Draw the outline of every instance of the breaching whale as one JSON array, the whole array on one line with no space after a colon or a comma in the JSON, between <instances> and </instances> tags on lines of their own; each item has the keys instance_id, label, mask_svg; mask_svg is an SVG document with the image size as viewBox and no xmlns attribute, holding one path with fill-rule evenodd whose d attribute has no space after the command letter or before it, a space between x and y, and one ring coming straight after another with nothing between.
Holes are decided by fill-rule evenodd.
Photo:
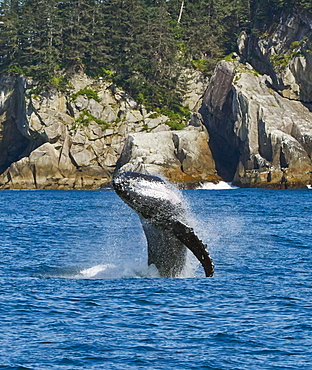
<instances>
[{"instance_id":1,"label":"breaching whale","mask_svg":"<svg viewBox=\"0 0 312 370\"><path fill-rule=\"evenodd\" d=\"M213 262L206 249L206 245L199 239L192 228L186 224L186 211L179 193L173 186L158 177L135 172L124 172L117 175L113 178L113 186L116 192L124 202L137 212L139 216L147 239L148 247L148 265L155 264L161 277L174 277L179 276L185 265L187 248L190 249L202 265L207 277L212 276L214 268Z\"/></svg>"}]
</instances>

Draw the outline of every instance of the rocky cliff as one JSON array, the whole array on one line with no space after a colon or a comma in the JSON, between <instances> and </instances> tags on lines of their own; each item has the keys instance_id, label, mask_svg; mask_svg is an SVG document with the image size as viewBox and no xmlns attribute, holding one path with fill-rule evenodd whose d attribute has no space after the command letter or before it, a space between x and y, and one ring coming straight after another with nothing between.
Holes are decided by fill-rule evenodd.
<instances>
[{"instance_id":1,"label":"rocky cliff","mask_svg":"<svg viewBox=\"0 0 312 370\"><path fill-rule=\"evenodd\" d=\"M242 187L267 187L271 188L304 187L312 182L312 111L311 107L312 97L312 46L312 18L302 13L280 19L280 24L274 26L270 32L260 37L243 33L238 42L240 55L234 54L218 65L206 91L200 111L210 136L210 145L219 175L236 185Z\"/></svg>"},{"instance_id":2,"label":"rocky cliff","mask_svg":"<svg viewBox=\"0 0 312 370\"><path fill-rule=\"evenodd\" d=\"M46 189L53 188L99 188L109 184L128 135L124 153L129 153L130 143L140 146L139 153L146 153L133 161L140 163L151 171L167 175L174 181L182 181L195 182L218 178L208 145L208 135L200 122L191 120L188 129L173 135L169 118L156 112L149 113L129 96L115 86L100 80L92 80L83 75L77 75L71 82L72 86L70 94L62 93L56 91L44 92L39 91L34 82L18 76L2 76L0 82L0 126L1 130L0 141L0 188ZM193 92L189 100L195 104L201 96ZM129 156L128 169L135 169L137 165L131 165ZM123 154L120 164L127 155ZM157 166L152 169L149 164Z\"/></svg>"},{"instance_id":3,"label":"rocky cliff","mask_svg":"<svg viewBox=\"0 0 312 370\"><path fill-rule=\"evenodd\" d=\"M306 11L294 12L294 13L282 16L277 24L273 24L269 30L257 36L254 34L247 35L244 31L241 35L238 41L238 47L242 62L247 62L251 64L255 70L261 74L270 76L270 84L272 88L283 96L295 100L312 103L312 16L310 12Z\"/></svg>"}]
</instances>

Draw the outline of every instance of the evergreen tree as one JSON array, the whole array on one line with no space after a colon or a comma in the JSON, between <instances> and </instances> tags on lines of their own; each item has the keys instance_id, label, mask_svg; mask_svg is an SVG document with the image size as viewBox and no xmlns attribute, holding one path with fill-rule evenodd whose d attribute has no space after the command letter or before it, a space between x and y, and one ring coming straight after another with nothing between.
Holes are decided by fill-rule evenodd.
<instances>
[{"instance_id":1,"label":"evergreen tree","mask_svg":"<svg viewBox=\"0 0 312 370\"><path fill-rule=\"evenodd\" d=\"M57 67L59 52L56 44L55 43L56 34L55 21L55 1L53 0L48 1L32 0L28 0L24 2L22 9L22 16L20 24L21 28L20 47L21 54L19 60L25 71L25 73L47 83L54 74Z\"/></svg>"},{"instance_id":2,"label":"evergreen tree","mask_svg":"<svg viewBox=\"0 0 312 370\"><path fill-rule=\"evenodd\" d=\"M217 60L228 52L230 42L235 40L236 35L233 29L236 30L239 26L235 24L235 9L233 3L229 1L203 0L195 0L193 1L185 1L183 14L180 22L176 27L176 33L180 40L180 47L181 53L183 53L187 60L201 60L206 62L200 65L204 69L211 71ZM176 19L179 5L182 1L174 0L170 2L170 11L174 19Z\"/></svg>"},{"instance_id":3,"label":"evergreen tree","mask_svg":"<svg viewBox=\"0 0 312 370\"><path fill-rule=\"evenodd\" d=\"M0 29L0 48L1 52L0 57L1 67L0 71L4 71L10 68L15 68L15 70L20 70L20 59L21 55L20 48L20 32L21 34L20 21L21 17L19 4L19 0L5 0L0 3L0 7L1 21L2 22Z\"/></svg>"},{"instance_id":4,"label":"evergreen tree","mask_svg":"<svg viewBox=\"0 0 312 370\"><path fill-rule=\"evenodd\" d=\"M96 9L96 2L92 0L65 0L58 3L58 22L61 32L61 40L60 49L62 65L69 72L77 72L85 69L85 65L90 59L90 54L88 53L90 40L94 31L94 13Z\"/></svg>"}]
</instances>

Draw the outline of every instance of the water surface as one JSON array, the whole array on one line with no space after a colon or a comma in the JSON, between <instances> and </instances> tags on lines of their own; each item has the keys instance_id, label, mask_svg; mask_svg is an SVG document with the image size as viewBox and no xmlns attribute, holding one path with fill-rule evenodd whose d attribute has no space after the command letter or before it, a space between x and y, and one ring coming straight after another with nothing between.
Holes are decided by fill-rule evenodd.
<instances>
[{"instance_id":1,"label":"water surface","mask_svg":"<svg viewBox=\"0 0 312 370\"><path fill-rule=\"evenodd\" d=\"M1 230L0 271L0 369L7 369L208 369L231 370L286 369L312 369L312 325L312 285L311 190L260 190L237 189L184 191L194 228L206 243L215 263L215 276L205 279L202 268L191 255L183 278L169 279L158 278L156 269L147 266L146 242L137 215L111 191L0 191L0 226Z\"/></svg>"}]
</instances>

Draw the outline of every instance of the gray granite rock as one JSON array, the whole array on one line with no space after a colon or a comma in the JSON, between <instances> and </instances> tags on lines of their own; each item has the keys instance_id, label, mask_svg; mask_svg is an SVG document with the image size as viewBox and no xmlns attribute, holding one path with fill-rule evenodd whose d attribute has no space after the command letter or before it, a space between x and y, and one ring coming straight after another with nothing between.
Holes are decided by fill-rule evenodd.
<instances>
[{"instance_id":1,"label":"gray granite rock","mask_svg":"<svg viewBox=\"0 0 312 370\"><path fill-rule=\"evenodd\" d=\"M167 131L170 137L170 128L166 123L168 117L153 112L149 113L143 107L138 105L130 96L118 88L99 80L93 80L82 74L75 75L71 82L73 89L67 93L61 93L54 91L44 92L38 95L31 93L31 89L35 83L31 80L27 82L22 77L8 77L2 76L0 80L0 128L4 128L0 137L0 188L62 188L99 187L110 181L118 159L121 153L128 134L144 132L151 132L160 133ZM99 99L88 98L84 93L78 94L86 88L91 89L98 94ZM161 135L159 140L148 142L152 145L161 141ZM152 154L155 149L161 155L157 148L150 148ZM176 161L177 168L181 165Z\"/></svg>"},{"instance_id":2,"label":"gray granite rock","mask_svg":"<svg viewBox=\"0 0 312 370\"><path fill-rule=\"evenodd\" d=\"M117 165L118 172L130 171L134 171L164 176L174 182L180 182L193 183L205 181L219 181L220 179L216 173L214 162L208 144L208 135L206 130L199 131L195 129L175 131L168 131L153 133L143 133L129 134L119 161Z\"/></svg>"},{"instance_id":3,"label":"gray granite rock","mask_svg":"<svg viewBox=\"0 0 312 370\"><path fill-rule=\"evenodd\" d=\"M238 47L240 55L243 61L248 61L259 73L269 75L271 79L273 88L283 96L290 99L306 102L312 102L312 56L311 52L312 48L312 16L309 11L296 10L291 14L282 16L278 24L274 24L268 31L267 35L258 37L253 34L247 35L244 31L238 39Z\"/></svg>"},{"instance_id":4,"label":"gray granite rock","mask_svg":"<svg viewBox=\"0 0 312 370\"><path fill-rule=\"evenodd\" d=\"M283 97L267 86L265 77L237 62L230 63L223 61L217 67L204 97L201 113L210 136L210 145L216 164L218 172L224 179L242 187L303 187L311 182L312 120L312 113L300 101L293 101Z\"/></svg>"}]
</instances>

